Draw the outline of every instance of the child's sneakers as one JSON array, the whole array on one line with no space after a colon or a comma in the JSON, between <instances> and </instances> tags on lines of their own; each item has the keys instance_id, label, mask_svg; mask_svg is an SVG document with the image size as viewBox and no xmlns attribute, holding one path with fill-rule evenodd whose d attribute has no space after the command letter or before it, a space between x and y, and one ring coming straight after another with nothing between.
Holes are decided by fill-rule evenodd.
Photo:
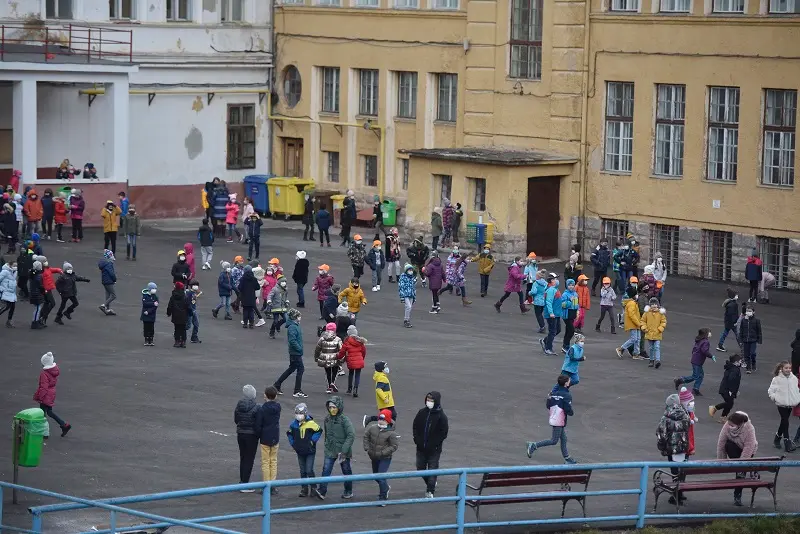
<instances>
[{"instance_id":1,"label":"child's sneakers","mask_svg":"<svg viewBox=\"0 0 800 534\"><path fill-rule=\"evenodd\" d=\"M404 321L403 327L404 326L406 328L412 328L413 326L410 321Z\"/></svg>"},{"instance_id":2,"label":"child's sneakers","mask_svg":"<svg viewBox=\"0 0 800 534\"><path fill-rule=\"evenodd\" d=\"M532 454L537 448L535 442L529 442L531 441L527 442L526 443L526 451L528 458L532 458Z\"/></svg>"},{"instance_id":3,"label":"child's sneakers","mask_svg":"<svg viewBox=\"0 0 800 534\"><path fill-rule=\"evenodd\" d=\"M262 318L258 320L258 321L255 325L255 326L260 327L266 324L266 321Z\"/></svg>"},{"instance_id":4,"label":"child's sneakers","mask_svg":"<svg viewBox=\"0 0 800 534\"><path fill-rule=\"evenodd\" d=\"M377 286L373 286L372 289L373 292L377 292L379 290L379 286L375 285Z\"/></svg>"},{"instance_id":5,"label":"child's sneakers","mask_svg":"<svg viewBox=\"0 0 800 534\"><path fill-rule=\"evenodd\" d=\"M302 391L298 391L294 393L293 392L293 397L296 398L306 398L309 396Z\"/></svg>"},{"instance_id":6,"label":"child's sneakers","mask_svg":"<svg viewBox=\"0 0 800 534\"><path fill-rule=\"evenodd\" d=\"M725 345L720 344L719 343L715 349L716 350L722 352L727 352L727 351L724 346Z\"/></svg>"},{"instance_id":7,"label":"child's sneakers","mask_svg":"<svg viewBox=\"0 0 800 534\"><path fill-rule=\"evenodd\" d=\"M615 350L616 353L619 359L623 359L623 351L622 347L617 347Z\"/></svg>"}]
</instances>

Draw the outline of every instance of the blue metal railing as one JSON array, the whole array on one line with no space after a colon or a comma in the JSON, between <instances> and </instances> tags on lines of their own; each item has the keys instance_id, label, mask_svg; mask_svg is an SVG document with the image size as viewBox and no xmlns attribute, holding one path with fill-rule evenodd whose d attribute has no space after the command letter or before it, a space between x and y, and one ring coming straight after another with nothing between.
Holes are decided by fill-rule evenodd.
<instances>
[{"instance_id":1,"label":"blue metal railing","mask_svg":"<svg viewBox=\"0 0 800 534\"><path fill-rule=\"evenodd\" d=\"M224 534L242 534L236 531L208 525L214 523L235 520L261 518L261 534L271 534L271 517L278 515L342 509L438 503L455 503L455 522L441 524L366 531L351 534L386 534L443 530L454 530L461 534L468 528L585 523L629 522L642 529L648 520L685 520L782 516L800 516L800 512L776 513L648 514L646 508L651 483L649 475L651 469L666 469L679 467L675 463L660 461L599 464L512 466L429 470L423 471L320 477L309 479L293 479L211 487L99 500L84 499L4 482L0 482L0 530L36 534L43 532L43 518L48 514L93 508L107 510L110 515L110 527L104 530L92 530L91 534L114 534L149 528L183 526L203 531ZM300 486L309 484L375 481L379 479L395 479L418 478L424 476L458 476L456 495L442 497L401 499L385 501L354 502L273 508L270 493L272 487ZM467 502L534 497L549 497L567 498L612 496L637 495L636 514L548 519L533 519L501 521L467 522L466 517ZM587 471L639 470L639 487L612 490L521 493L494 495L467 495L467 475L482 475L486 473ZM177 519L120 506L126 505L225 493L236 492L243 489L262 490L261 510L189 519ZM2 520L2 494L5 487L56 499L64 503L32 507L28 510L33 516L30 530L3 525ZM800 468L800 461L741 461L731 462L703 461L679 465L685 468L719 467L758 468L777 466L784 468ZM152 521L137 525L116 526L119 513Z\"/></svg>"}]
</instances>

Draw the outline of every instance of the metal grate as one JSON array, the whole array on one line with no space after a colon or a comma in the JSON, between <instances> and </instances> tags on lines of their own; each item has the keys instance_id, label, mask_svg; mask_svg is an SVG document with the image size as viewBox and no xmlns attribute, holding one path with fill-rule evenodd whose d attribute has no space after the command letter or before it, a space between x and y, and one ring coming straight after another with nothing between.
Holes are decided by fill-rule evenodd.
<instances>
[{"instance_id":1,"label":"metal grate","mask_svg":"<svg viewBox=\"0 0 800 534\"><path fill-rule=\"evenodd\" d=\"M704 230L702 234L702 246L701 251L702 255L703 277L708 279L726 281L731 281L732 241L732 233L722 231Z\"/></svg>"},{"instance_id":2,"label":"metal grate","mask_svg":"<svg viewBox=\"0 0 800 534\"><path fill-rule=\"evenodd\" d=\"M609 219L602 219L602 237L608 239L611 246L615 245L618 241L623 242L626 240L629 225L628 221Z\"/></svg>"},{"instance_id":3,"label":"metal grate","mask_svg":"<svg viewBox=\"0 0 800 534\"><path fill-rule=\"evenodd\" d=\"M655 256L657 252L661 252L664 264L667 268L667 272L671 274L676 274L678 270L679 226L656 224L650 224L650 241L649 258L651 262L655 260Z\"/></svg>"},{"instance_id":4,"label":"metal grate","mask_svg":"<svg viewBox=\"0 0 800 534\"><path fill-rule=\"evenodd\" d=\"M757 247L764 265L763 270L774 275L776 279L775 283L777 288L785 288L788 286L789 248L789 240L785 238L776 238L764 236L757 236Z\"/></svg>"}]
</instances>

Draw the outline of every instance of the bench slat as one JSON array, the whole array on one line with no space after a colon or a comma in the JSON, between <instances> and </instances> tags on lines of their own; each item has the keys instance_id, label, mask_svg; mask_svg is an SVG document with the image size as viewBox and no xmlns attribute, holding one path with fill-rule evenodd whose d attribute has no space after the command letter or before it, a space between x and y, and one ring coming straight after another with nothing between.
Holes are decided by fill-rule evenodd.
<instances>
[{"instance_id":1,"label":"bench slat","mask_svg":"<svg viewBox=\"0 0 800 534\"><path fill-rule=\"evenodd\" d=\"M486 488L512 487L517 486L527 486L550 485L567 483L584 484L588 482L589 476L572 476L568 477L528 478L509 479L499 480L485 480L482 487Z\"/></svg>"},{"instance_id":2,"label":"bench slat","mask_svg":"<svg viewBox=\"0 0 800 534\"><path fill-rule=\"evenodd\" d=\"M753 488L770 487L775 484L771 481L741 479L734 479L736 480L716 481L708 481L685 483L680 483L680 491L696 491L722 489L747 488Z\"/></svg>"},{"instance_id":3,"label":"bench slat","mask_svg":"<svg viewBox=\"0 0 800 534\"><path fill-rule=\"evenodd\" d=\"M578 475L588 476L591 474L591 470L564 470L562 471L532 472L518 472L496 473L488 473L484 475L484 480L493 480L511 478L541 478L560 477Z\"/></svg>"},{"instance_id":4,"label":"bench slat","mask_svg":"<svg viewBox=\"0 0 800 534\"><path fill-rule=\"evenodd\" d=\"M473 507L477 504L480 504L480 506L484 506L492 504L515 504L531 502L562 501L565 499L581 500L585 497L564 497L552 496L550 497L530 497L520 498L498 499L476 501L467 499L466 503Z\"/></svg>"}]
</instances>

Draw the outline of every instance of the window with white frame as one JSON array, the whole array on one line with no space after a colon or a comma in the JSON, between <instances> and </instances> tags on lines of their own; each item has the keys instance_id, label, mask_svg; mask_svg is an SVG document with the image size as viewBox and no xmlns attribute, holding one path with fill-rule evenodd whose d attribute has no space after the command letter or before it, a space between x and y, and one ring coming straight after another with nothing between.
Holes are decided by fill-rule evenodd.
<instances>
[{"instance_id":1,"label":"window with white frame","mask_svg":"<svg viewBox=\"0 0 800 534\"><path fill-rule=\"evenodd\" d=\"M473 194L473 211L486 211L486 179L482 178L470 178L471 186Z\"/></svg>"},{"instance_id":2,"label":"window with white frame","mask_svg":"<svg viewBox=\"0 0 800 534\"><path fill-rule=\"evenodd\" d=\"M220 18L222 22L240 22L244 20L244 0L221 0Z\"/></svg>"},{"instance_id":3,"label":"window with white frame","mask_svg":"<svg viewBox=\"0 0 800 534\"><path fill-rule=\"evenodd\" d=\"M708 159L707 180L736 181L737 174L739 106L740 90L736 87L711 87L709 95L708 152Z\"/></svg>"},{"instance_id":4,"label":"window with white frame","mask_svg":"<svg viewBox=\"0 0 800 534\"><path fill-rule=\"evenodd\" d=\"M683 172L685 111L685 85L676 85L658 84L657 90L656 134L654 174L670 176L682 176Z\"/></svg>"},{"instance_id":5,"label":"window with white frame","mask_svg":"<svg viewBox=\"0 0 800 534\"><path fill-rule=\"evenodd\" d=\"M323 67L322 80L323 80L322 95L322 102L321 111L331 113L339 113L340 83L340 69L337 67Z\"/></svg>"},{"instance_id":6,"label":"window with white frame","mask_svg":"<svg viewBox=\"0 0 800 534\"><path fill-rule=\"evenodd\" d=\"M715 13L744 13L745 5L745 0L713 0L712 5L712 11Z\"/></svg>"},{"instance_id":7,"label":"window with white frame","mask_svg":"<svg viewBox=\"0 0 800 534\"><path fill-rule=\"evenodd\" d=\"M610 7L610 11L621 12L638 12L639 8L639 0L611 0Z\"/></svg>"},{"instance_id":8,"label":"window with white frame","mask_svg":"<svg viewBox=\"0 0 800 534\"><path fill-rule=\"evenodd\" d=\"M394 7L398 9L416 9L420 6L418 0L394 0Z\"/></svg>"},{"instance_id":9,"label":"window with white frame","mask_svg":"<svg viewBox=\"0 0 800 534\"><path fill-rule=\"evenodd\" d=\"M134 19L135 15L133 9L134 0L109 0L109 18L117 20L124 19Z\"/></svg>"},{"instance_id":10,"label":"window with white frame","mask_svg":"<svg viewBox=\"0 0 800 534\"><path fill-rule=\"evenodd\" d=\"M376 187L378 184L378 160L377 156L371 155L363 155L362 158L363 162L365 185L371 187Z\"/></svg>"},{"instance_id":11,"label":"window with white frame","mask_svg":"<svg viewBox=\"0 0 800 534\"><path fill-rule=\"evenodd\" d=\"M543 16L543 0L513 0L511 16L510 63L510 77L524 79L540 79L542 67L542 38Z\"/></svg>"},{"instance_id":12,"label":"window with white frame","mask_svg":"<svg viewBox=\"0 0 800 534\"><path fill-rule=\"evenodd\" d=\"M402 173L402 190L408 190L409 183L410 161L409 159L401 159Z\"/></svg>"},{"instance_id":13,"label":"window with white frame","mask_svg":"<svg viewBox=\"0 0 800 534\"><path fill-rule=\"evenodd\" d=\"M398 100L397 117L412 119L416 119L417 95L417 86L418 74L415 72L397 72L398 88Z\"/></svg>"},{"instance_id":14,"label":"window with white frame","mask_svg":"<svg viewBox=\"0 0 800 534\"><path fill-rule=\"evenodd\" d=\"M607 82L605 141L605 160L604 164L605 170L612 171L631 172L632 166L633 124L634 92L634 84L627 82Z\"/></svg>"},{"instance_id":15,"label":"window with white frame","mask_svg":"<svg viewBox=\"0 0 800 534\"><path fill-rule=\"evenodd\" d=\"M334 152L330 151L326 152L327 160L327 177L328 181L335 183L339 183L339 163L340 159L339 156L339 152Z\"/></svg>"},{"instance_id":16,"label":"window with white frame","mask_svg":"<svg viewBox=\"0 0 800 534\"><path fill-rule=\"evenodd\" d=\"M190 20L190 0L166 0L166 17L168 21L186 21Z\"/></svg>"},{"instance_id":17,"label":"window with white frame","mask_svg":"<svg viewBox=\"0 0 800 534\"><path fill-rule=\"evenodd\" d=\"M789 276L788 272L789 264L789 239L763 236L757 236L757 245L763 264L763 270L774 275L776 287L781 288L787 287Z\"/></svg>"},{"instance_id":18,"label":"window with white frame","mask_svg":"<svg viewBox=\"0 0 800 534\"><path fill-rule=\"evenodd\" d=\"M432 9L451 10L457 10L459 7L459 0L432 0Z\"/></svg>"},{"instance_id":19,"label":"window with white frame","mask_svg":"<svg viewBox=\"0 0 800 534\"><path fill-rule=\"evenodd\" d=\"M305 4L305 0L280 0L276 3L278 3L281 5L288 5L297 4L301 5Z\"/></svg>"},{"instance_id":20,"label":"window with white frame","mask_svg":"<svg viewBox=\"0 0 800 534\"><path fill-rule=\"evenodd\" d=\"M355 2L355 6L358 7L379 7L379 0L356 0Z\"/></svg>"},{"instance_id":21,"label":"window with white frame","mask_svg":"<svg viewBox=\"0 0 800 534\"><path fill-rule=\"evenodd\" d=\"M443 205L445 199L449 200L451 198L452 184L452 176L448 175L434 175L434 182L435 192L438 192L438 205Z\"/></svg>"},{"instance_id":22,"label":"window with white frame","mask_svg":"<svg viewBox=\"0 0 800 534\"><path fill-rule=\"evenodd\" d=\"M315 4L322 6L341 6L341 0L317 0Z\"/></svg>"},{"instance_id":23,"label":"window with white frame","mask_svg":"<svg viewBox=\"0 0 800 534\"><path fill-rule=\"evenodd\" d=\"M794 172L797 102L797 90L781 90L767 89L765 93L765 104L763 134L763 162L762 183L767 185L794 186Z\"/></svg>"},{"instance_id":24,"label":"window with white frame","mask_svg":"<svg viewBox=\"0 0 800 534\"><path fill-rule=\"evenodd\" d=\"M769 0L769 14L800 14L800 0Z\"/></svg>"},{"instance_id":25,"label":"window with white frame","mask_svg":"<svg viewBox=\"0 0 800 534\"><path fill-rule=\"evenodd\" d=\"M73 4L72 0L46 0L45 5L46 19L73 19Z\"/></svg>"},{"instance_id":26,"label":"window with white frame","mask_svg":"<svg viewBox=\"0 0 800 534\"><path fill-rule=\"evenodd\" d=\"M457 102L458 78L456 74L449 74L441 73L437 75L438 90L437 113L437 120L448 122L456 122L457 110Z\"/></svg>"},{"instance_id":27,"label":"window with white frame","mask_svg":"<svg viewBox=\"0 0 800 534\"><path fill-rule=\"evenodd\" d=\"M660 0L660 12L671 13L689 13L691 9L691 0Z\"/></svg>"},{"instance_id":28,"label":"window with white frame","mask_svg":"<svg viewBox=\"0 0 800 534\"><path fill-rule=\"evenodd\" d=\"M359 114L367 116L378 116L378 110L379 70L361 69L359 71L360 90L359 101Z\"/></svg>"}]
</instances>

